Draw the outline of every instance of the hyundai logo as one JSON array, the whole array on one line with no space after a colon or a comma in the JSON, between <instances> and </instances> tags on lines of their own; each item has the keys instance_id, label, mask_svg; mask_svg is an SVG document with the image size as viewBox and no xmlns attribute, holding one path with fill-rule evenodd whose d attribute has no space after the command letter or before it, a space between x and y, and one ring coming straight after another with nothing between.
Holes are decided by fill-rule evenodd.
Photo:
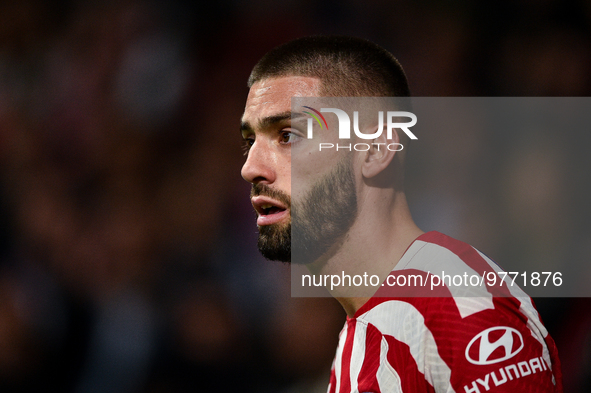
<instances>
[{"instance_id":1,"label":"hyundai logo","mask_svg":"<svg viewBox=\"0 0 591 393\"><path fill-rule=\"evenodd\" d=\"M520 332L513 328L504 326L499 326L486 329L481 332L474 337L467 346L465 352L466 358L470 363L478 365L487 365L497 363L511 358L517 354L524 346L523 338ZM504 350L496 350L502 346Z\"/></svg>"}]
</instances>

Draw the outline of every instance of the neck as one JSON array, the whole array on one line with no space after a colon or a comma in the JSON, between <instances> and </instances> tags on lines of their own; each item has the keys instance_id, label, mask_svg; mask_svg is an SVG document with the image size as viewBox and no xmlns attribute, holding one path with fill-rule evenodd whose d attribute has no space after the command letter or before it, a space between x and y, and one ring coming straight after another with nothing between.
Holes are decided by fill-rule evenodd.
<instances>
[{"instance_id":1,"label":"neck","mask_svg":"<svg viewBox=\"0 0 591 393\"><path fill-rule=\"evenodd\" d=\"M384 195L385 191L372 196L366 196L360 204L360 208L355 222L335 251L331 250L326 254L331 256L317 261L307 266L313 274L332 276L336 275L343 281L342 285L327 289L341 304L350 318L372 297L381 284L394 268L406 250L415 239L423 233L415 224L410 214L404 193L391 191L395 195ZM382 206L377 210L375 206Z\"/></svg>"}]
</instances>

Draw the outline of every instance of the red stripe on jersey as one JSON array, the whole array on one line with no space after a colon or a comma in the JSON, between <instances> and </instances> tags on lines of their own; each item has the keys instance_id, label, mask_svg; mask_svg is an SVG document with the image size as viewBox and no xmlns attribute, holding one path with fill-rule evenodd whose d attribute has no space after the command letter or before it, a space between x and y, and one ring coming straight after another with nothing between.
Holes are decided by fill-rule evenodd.
<instances>
[{"instance_id":1,"label":"red stripe on jersey","mask_svg":"<svg viewBox=\"0 0 591 393\"><path fill-rule=\"evenodd\" d=\"M329 383L329 388L327 393L336 393L336 380L335 371L334 367L331 369Z\"/></svg>"},{"instance_id":2,"label":"red stripe on jersey","mask_svg":"<svg viewBox=\"0 0 591 393\"><path fill-rule=\"evenodd\" d=\"M423 393L434 393L434 389L425 378L425 375L419 371L415 360L411 353L408 345L395 339L394 337L385 335L389 348L387 359L390 364L396 371L401 378L401 386L403 392Z\"/></svg>"},{"instance_id":3,"label":"red stripe on jersey","mask_svg":"<svg viewBox=\"0 0 591 393\"><path fill-rule=\"evenodd\" d=\"M362 392L382 393L376 379L376 373L380 364L380 356L382 335L376 327L368 323L366 334L366 346L364 362L360 371L358 381L358 390Z\"/></svg>"},{"instance_id":4,"label":"red stripe on jersey","mask_svg":"<svg viewBox=\"0 0 591 393\"><path fill-rule=\"evenodd\" d=\"M341 368L340 383L340 392L350 392L351 388L350 377L350 368L353 345L355 334L357 320L347 320L347 335L343 351Z\"/></svg>"}]
</instances>

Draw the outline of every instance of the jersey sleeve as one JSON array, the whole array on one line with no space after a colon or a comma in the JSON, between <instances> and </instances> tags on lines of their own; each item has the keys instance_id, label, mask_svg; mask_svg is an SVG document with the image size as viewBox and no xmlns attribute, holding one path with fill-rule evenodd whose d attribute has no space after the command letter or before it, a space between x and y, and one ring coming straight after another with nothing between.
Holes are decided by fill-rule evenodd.
<instances>
[{"instance_id":1,"label":"jersey sleeve","mask_svg":"<svg viewBox=\"0 0 591 393\"><path fill-rule=\"evenodd\" d=\"M425 325L434 338L439 355L450 368L450 387L457 392L473 393L488 392L562 392L560 368L555 344L543 326L530 298L497 297L492 299L493 308L479 307L480 298L464 298L461 306L468 309L472 306L476 312L466 315L459 314L457 300L453 298L415 299L416 307L424 309Z\"/></svg>"}]
</instances>

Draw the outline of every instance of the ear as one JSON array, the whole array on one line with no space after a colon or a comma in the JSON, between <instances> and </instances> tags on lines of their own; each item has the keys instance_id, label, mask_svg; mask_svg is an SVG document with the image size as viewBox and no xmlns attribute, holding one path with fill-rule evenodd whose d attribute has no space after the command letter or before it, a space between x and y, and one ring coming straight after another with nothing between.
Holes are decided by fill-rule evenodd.
<instances>
[{"instance_id":1,"label":"ear","mask_svg":"<svg viewBox=\"0 0 591 393\"><path fill-rule=\"evenodd\" d=\"M397 129L392 129L392 139L387 139L386 127L384 125L381 135L373 140L367 141L371 147L365 152L365 156L362 165L362 175L367 178L372 178L383 172L391 163L396 153L403 148L400 141Z\"/></svg>"}]
</instances>

